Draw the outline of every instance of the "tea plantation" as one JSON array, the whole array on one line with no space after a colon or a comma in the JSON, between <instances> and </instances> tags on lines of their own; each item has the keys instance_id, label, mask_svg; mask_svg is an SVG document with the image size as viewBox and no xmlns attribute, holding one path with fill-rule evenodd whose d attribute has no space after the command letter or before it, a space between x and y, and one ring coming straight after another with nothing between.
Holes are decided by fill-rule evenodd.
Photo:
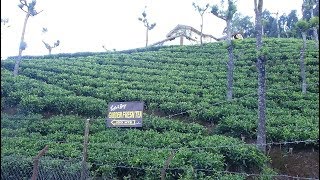
<instances>
[{"instance_id":1,"label":"tea plantation","mask_svg":"<svg viewBox=\"0 0 320 180\"><path fill-rule=\"evenodd\" d=\"M274 171L264 165L271 161L267 156L257 150L255 146L242 142L241 137L254 140L256 136L257 118L257 79L255 39L246 39L233 42L235 57L234 86L234 99L226 102L226 84L228 55L225 43L221 42L206 44L202 46L167 46L110 53L64 54L24 58L20 66L20 76L12 77L14 59L8 59L1 62L1 158L5 161L1 163L1 176L10 174L10 169L19 167L21 172L26 174L32 171L32 158L46 145L50 146L45 158L55 160L47 161L46 167L51 168L65 164L70 159L79 160L69 166L65 165L60 173L70 173L79 171L82 154L85 118L91 118L88 151L88 169L91 177L144 179L160 179L162 169L172 155L165 174L167 179L246 179L248 173L260 174L264 178L271 178ZM319 140L319 52L313 41L308 41L305 57L307 84L307 94L302 94L301 89L300 66L300 49L303 41L299 39L264 39L264 52L267 58L267 142ZM143 128L107 128L105 122L108 102L144 101ZM4 114L9 108L17 111L14 115ZM202 124L214 126L210 132ZM314 141L311 146L318 147L318 142ZM48 118L43 118L47 114L55 115ZM17 157L18 161L12 161L12 157Z\"/></svg>"}]
</instances>

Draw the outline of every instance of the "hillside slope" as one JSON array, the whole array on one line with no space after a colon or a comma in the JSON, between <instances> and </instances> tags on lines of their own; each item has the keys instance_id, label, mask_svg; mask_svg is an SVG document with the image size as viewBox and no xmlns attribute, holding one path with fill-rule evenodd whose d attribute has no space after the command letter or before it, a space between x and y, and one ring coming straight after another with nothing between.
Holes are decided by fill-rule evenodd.
<instances>
[{"instance_id":1,"label":"hillside slope","mask_svg":"<svg viewBox=\"0 0 320 180\"><path fill-rule=\"evenodd\" d=\"M220 42L198 46L177 46L165 47L152 51L124 53L100 54L95 56L81 57L59 57L35 58L31 60L24 60L21 66L21 80L23 84L11 84L20 80L13 80L4 69L11 70L13 66L13 61L2 61L2 82L2 100L5 106L18 105L22 111L40 112L49 111L54 113L73 114L78 114L90 116L103 116L106 112L106 106L108 102L117 101L144 101L149 112L156 112L160 111L168 117L180 116L184 118L218 124L215 132L232 135L237 137L244 136L254 139L257 119L257 73L255 65L255 39L248 39L241 41L235 41L234 102L225 102L226 86L226 70L227 54L226 45ZM265 39L265 52L267 52L267 113L268 139L273 141L314 139L318 138L319 98L319 53L312 41L307 42L306 63L308 89L306 94L301 93L301 82L299 65L300 51L302 40L294 39Z\"/></svg>"},{"instance_id":2,"label":"hillside slope","mask_svg":"<svg viewBox=\"0 0 320 180\"><path fill-rule=\"evenodd\" d=\"M203 179L217 178L222 179L245 179L248 173L266 174L269 178L274 172L264 166L270 159L257 150L255 146L246 144L239 139L242 137L255 138L257 115L257 81L255 39L246 39L241 41L235 41L234 101L226 102L226 91L227 49L223 42L206 44L202 46L173 46L113 53L70 54L25 58L21 64L20 75L15 78L11 75L15 60L6 60L1 62L1 109L3 113L9 109L16 108L18 112L16 116L1 115L1 156L4 160L1 164L1 175L14 176L10 170L19 167L19 171L27 174L32 168L31 158L46 145L50 145L45 166L51 168L60 167L60 173L72 172L77 173L80 168L80 164L74 164L69 167L66 159L71 158L80 162L82 149L84 118L94 119L90 128L88 155L90 175L94 177L119 178L131 177L137 179L142 179L160 177L160 172L171 153L175 155L165 176L169 179L186 179L190 178ZM302 40L294 39L264 39L267 62L267 142L300 141L310 141L313 147L318 147L319 131L319 52L312 41L308 41L306 57L307 94L301 94L299 60ZM104 127L108 103L115 101L145 101L144 128L131 129L116 129ZM187 122L191 121L214 126L213 131L207 132L203 126L193 123L184 123L174 120L178 118ZM42 118L34 113L60 115L48 119ZM49 158L60 159L61 161L53 161ZM164 117L154 116L159 114Z\"/></svg>"}]
</instances>

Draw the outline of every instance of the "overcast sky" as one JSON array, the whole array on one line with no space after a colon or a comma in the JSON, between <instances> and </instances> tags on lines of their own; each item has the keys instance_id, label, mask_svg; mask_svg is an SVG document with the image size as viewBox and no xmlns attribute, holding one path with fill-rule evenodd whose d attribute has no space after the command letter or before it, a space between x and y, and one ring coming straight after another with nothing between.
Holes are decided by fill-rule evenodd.
<instances>
[{"instance_id":1,"label":"overcast sky","mask_svg":"<svg viewBox=\"0 0 320 180\"><path fill-rule=\"evenodd\" d=\"M157 24L155 28L149 32L149 44L165 39L166 34L178 24L188 25L200 30L200 15L197 13L192 5L193 2L203 6L207 3L211 4L218 4L221 0L37 0L36 11L44 10L39 15L29 18L25 38L28 47L23 51L23 55L43 55L49 53L41 41L44 40L52 44L57 40L60 40L60 46L52 50L52 54L59 53L90 52L100 52L104 51L102 45L111 50L113 49L120 50L142 47L145 45L145 29L142 23L138 19L146 6L147 19L151 23L155 22ZM1 18L9 18L9 28L1 28L1 57L14 56L18 55L18 51L22 30L25 13L18 8L19 0L1 0ZM271 12L279 12L279 16L284 13L288 14L291 10L296 9L299 16L301 9L302 0L264 0L264 4L263 9L267 9ZM219 37L223 36L222 32L225 27L225 22L208 13L204 15L204 33ZM242 14L251 16L254 22L253 0L237 0L238 11ZM43 26L47 28L48 32L43 35L42 31ZM169 44L179 44L177 40Z\"/></svg>"}]
</instances>

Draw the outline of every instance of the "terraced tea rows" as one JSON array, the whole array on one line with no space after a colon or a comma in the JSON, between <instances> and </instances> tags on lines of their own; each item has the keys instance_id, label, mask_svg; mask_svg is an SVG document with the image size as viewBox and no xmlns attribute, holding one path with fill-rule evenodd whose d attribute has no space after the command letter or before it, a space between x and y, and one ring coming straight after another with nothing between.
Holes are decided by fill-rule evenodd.
<instances>
[{"instance_id":1,"label":"terraced tea rows","mask_svg":"<svg viewBox=\"0 0 320 180\"><path fill-rule=\"evenodd\" d=\"M22 61L20 75L15 78L11 75L15 60L6 60L1 63L1 110L17 106L19 112L24 114L45 113L62 114L47 120L32 115L28 118L4 116L1 120L2 135L2 158L15 154L23 156L33 156L46 144L50 145L48 156L54 158L76 158L81 156L83 127L83 116L96 119L90 130L89 159L91 173L95 176L114 177L124 172L138 178L145 178L159 176L159 171L149 171L148 168L161 168L170 153L174 150L177 158L172 160L168 177L175 178L188 176L191 168L196 169L197 178L216 176L239 179L244 176L218 174L227 169L248 172L263 172L266 157L257 151L255 147L246 145L239 140L224 136L255 138L257 122L257 81L255 39L247 39L235 42L234 101L225 101L226 87L226 72L227 52L225 43L213 43L200 46L173 46L157 48L152 50L110 53L99 53L86 56L58 55L43 57L31 57ZM276 142L314 139L319 139L319 51L314 48L314 42L308 40L306 58L307 94L302 94L299 62L302 40L294 39L264 39L265 46L263 51L267 57L267 140ZM104 120L108 102L114 101L144 101L145 109L148 113L160 113L168 118L161 118L145 114L143 129L106 129ZM172 119L177 115L182 119L215 125L213 131L208 133L203 126L197 124L187 125ZM123 167L145 167L142 171L138 169L118 168ZM12 168L8 162L6 168ZM70 114L81 116L65 116Z\"/></svg>"}]
</instances>

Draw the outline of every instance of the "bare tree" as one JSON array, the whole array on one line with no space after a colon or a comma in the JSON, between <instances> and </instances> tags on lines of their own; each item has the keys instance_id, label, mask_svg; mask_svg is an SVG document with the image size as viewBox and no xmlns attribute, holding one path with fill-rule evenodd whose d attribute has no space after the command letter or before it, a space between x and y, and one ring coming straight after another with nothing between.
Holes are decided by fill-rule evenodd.
<instances>
[{"instance_id":1,"label":"bare tree","mask_svg":"<svg viewBox=\"0 0 320 180\"><path fill-rule=\"evenodd\" d=\"M36 0L34 0L30 3L26 3L28 2L25 0L20 0L20 4L18 6L21 10L25 12L26 14L23 27L20 43L19 47L19 51L18 58L16 59L14 68L13 75L16 76L18 75L19 65L21 61L22 51L25 50L27 45L25 41L24 42L24 37L26 29L27 22L30 16L34 16L38 15L38 14L43 11L38 12L35 10Z\"/></svg>"},{"instance_id":2,"label":"bare tree","mask_svg":"<svg viewBox=\"0 0 320 180\"><path fill-rule=\"evenodd\" d=\"M4 25L8 23L9 21L9 19L7 18L1 18L1 23Z\"/></svg>"},{"instance_id":3,"label":"bare tree","mask_svg":"<svg viewBox=\"0 0 320 180\"><path fill-rule=\"evenodd\" d=\"M256 44L258 55L257 59L258 81L258 119L257 140L257 145L260 150L265 153L266 151L266 70L265 66L266 62L266 58L262 51L263 42L262 41L262 16L263 0L254 0L255 22L256 40Z\"/></svg>"},{"instance_id":4,"label":"bare tree","mask_svg":"<svg viewBox=\"0 0 320 180\"><path fill-rule=\"evenodd\" d=\"M296 25L299 30L301 33L303 40L303 45L300 52L300 73L302 81L302 93L305 94L307 89L306 76L304 58L306 46L306 40L307 32L310 28L310 27L309 23L305 20L299 20Z\"/></svg>"},{"instance_id":5,"label":"bare tree","mask_svg":"<svg viewBox=\"0 0 320 180\"><path fill-rule=\"evenodd\" d=\"M108 50L103 44L102 47L106 52L110 52L110 50Z\"/></svg>"},{"instance_id":6,"label":"bare tree","mask_svg":"<svg viewBox=\"0 0 320 180\"><path fill-rule=\"evenodd\" d=\"M1 18L1 41L3 36L3 31L8 28L11 26L6 24L10 23L9 22L9 19L7 18ZM1 55L1 59L2 61L2 57Z\"/></svg>"},{"instance_id":7,"label":"bare tree","mask_svg":"<svg viewBox=\"0 0 320 180\"><path fill-rule=\"evenodd\" d=\"M200 42L201 46L203 43L203 39L202 41L203 35L203 18L204 14L209 7L209 4L205 4L207 5L203 8L198 5L196 5L193 1L193 4L192 4L195 9L197 10L201 17L201 21L200 30L201 33L200 38Z\"/></svg>"},{"instance_id":8,"label":"bare tree","mask_svg":"<svg viewBox=\"0 0 320 180\"><path fill-rule=\"evenodd\" d=\"M8 28L11 26L9 24L8 26L9 20L8 18L1 18L1 40L2 38L3 33L2 35L2 33Z\"/></svg>"},{"instance_id":9,"label":"bare tree","mask_svg":"<svg viewBox=\"0 0 320 180\"><path fill-rule=\"evenodd\" d=\"M102 44L102 48L107 52L116 52L116 49L114 48L111 50L107 49L104 44L103 46Z\"/></svg>"},{"instance_id":10,"label":"bare tree","mask_svg":"<svg viewBox=\"0 0 320 180\"><path fill-rule=\"evenodd\" d=\"M9 19L7 18L1 18L1 39L2 37L2 30L10 27L10 25L6 25L9 23Z\"/></svg>"},{"instance_id":11,"label":"bare tree","mask_svg":"<svg viewBox=\"0 0 320 180\"><path fill-rule=\"evenodd\" d=\"M51 45L43 40L42 41L43 43L48 50L49 51L49 55L51 55L51 53L52 49L58 47L60 45L60 41L58 39L56 42L55 41L53 45ZM47 28L43 28L42 31L43 33L47 33L48 32Z\"/></svg>"},{"instance_id":12,"label":"bare tree","mask_svg":"<svg viewBox=\"0 0 320 180\"><path fill-rule=\"evenodd\" d=\"M138 20L142 22L143 22L143 23L146 28L146 45L145 45L147 48L148 44L148 34L149 30L152 30L156 25L156 23L150 24L149 23L146 17L147 17L147 15L145 11L142 13L142 17L139 17Z\"/></svg>"},{"instance_id":13,"label":"bare tree","mask_svg":"<svg viewBox=\"0 0 320 180\"><path fill-rule=\"evenodd\" d=\"M227 26L226 28L227 32L227 36L228 50L229 60L227 66L228 71L227 74L227 100L230 101L232 100L233 94L233 80L234 64L234 60L233 47L231 42L231 38L232 30L231 23L233 16L235 13L237 9L235 4L233 0L228 0L228 6L227 10L222 10L216 5L213 6L211 12L212 14L225 21L226 21Z\"/></svg>"},{"instance_id":14,"label":"bare tree","mask_svg":"<svg viewBox=\"0 0 320 180\"><path fill-rule=\"evenodd\" d=\"M54 42L53 46L52 46L44 41L43 39L42 41L43 43L48 50L50 52L47 54L51 55L51 52L53 48L55 48L60 45L60 41L58 40L55 42Z\"/></svg>"}]
</instances>

